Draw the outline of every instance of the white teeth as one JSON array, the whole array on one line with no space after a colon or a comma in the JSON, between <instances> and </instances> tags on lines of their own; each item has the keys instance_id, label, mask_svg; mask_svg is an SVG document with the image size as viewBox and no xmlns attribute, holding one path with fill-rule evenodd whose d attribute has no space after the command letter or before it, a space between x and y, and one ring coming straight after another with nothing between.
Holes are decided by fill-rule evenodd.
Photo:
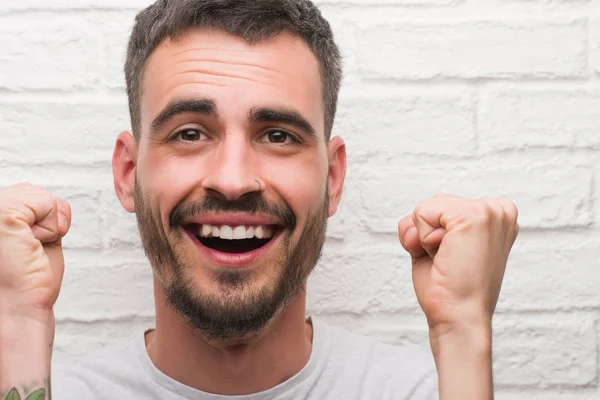
<instances>
[{"instance_id":1,"label":"white teeth","mask_svg":"<svg viewBox=\"0 0 600 400\"><path fill-rule=\"evenodd\" d=\"M264 234L263 227L261 226L257 226L255 230L255 237L257 237L258 239L262 239L264 238Z\"/></svg>"},{"instance_id":2,"label":"white teeth","mask_svg":"<svg viewBox=\"0 0 600 400\"><path fill-rule=\"evenodd\" d=\"M233 239L238 240L242 239L246 239L246 228L243 226L237 226L233 231Z\"/></svg>"},{"instance_id":3,"label":"white teeth","mask_svg":"<svg viewBox=\"0 0 600 400\"><path fill-rule=\"evenodd\" d=\"M228 226L225 225L220 228L220 238L223 239L229 240L233 240L234 236L233 235L233 229L229 226Z\"/></svg>"},{"instance_id":4,"label":"white teeth","mask_svg":"<svg viewBox=\"0 0 600 400\"><path fill-rule=\"evenodd\" d=\"M271 228L266 226L266 227L263 228L263 238L271 238L273 235L272 230Z\"/></svg>"},{"instance_id":5,"label":"white teeth","mask_svg":"<svg viewBox=\"0 0 600 400\"><path fill-rule=\"evenodd\" d=\"M237 240L257 238L260 239L267 239L272 237L274 233L272 227L268 226L237 226L234 228L228 225L217 226L205 224L200 227L198 235L205 238L219 238L227 240Z\"/></svg>"}]
</instances>

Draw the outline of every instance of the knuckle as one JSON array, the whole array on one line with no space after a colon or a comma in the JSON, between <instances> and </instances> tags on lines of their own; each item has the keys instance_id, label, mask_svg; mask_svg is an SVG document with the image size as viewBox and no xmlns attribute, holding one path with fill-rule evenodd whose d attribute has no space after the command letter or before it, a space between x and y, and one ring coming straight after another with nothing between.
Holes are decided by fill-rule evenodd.
<instances>
[{"instance_id":1,"label":"knuckle","mask_svg":"<svg viewBox=\"0 0 600 400\"><path fill-rule=\"evenodd\" d=\"M72 210L71 206L69 202L63 199L58 199L59 202L65 207L66 211L70 214Z\"/></svg>"},{"instance_id":2,"label":"knuckle","mask_svg":"<svg viewBox=\"0 0 600 400\"><path fill-rule=\"evenodd\" d=\"M518 213L518 208L514 202L508 199L503 199L503 208L505 211L505 215L512 221L510 222L515 222L517 221L519 212Z\"/></svg>"},{"instance_id":3,"label":"knuckle","mask_svg":"<svg viewBox=\"0 0 600 400\"><path fill-rule=\"evenodd\" d=\"M419 232L419 238L422 244L429 247L436 245L439 245L439 238L437 238L433 235L433 231L431 232L426 233L422 232Z\"/></svg>"},{"instance_id":4,"label":"knuckle","mask_svg":"<svg viewBox=\"0 0 600 400\"><path fill-rule=\"evenodd\" d=\"M46 189L41 187L39 187L39 194L38 194L45 205L50 205L54 208L57 208L58 204L58 198L56 197L50 192Z\"/></svg>"},{"instance_id":5,"label":"knuckle","mask_svg":"<svg viewBox=\"0 0 600 400\"><path fill-rule=\"evenodd\" d=\"M27 182L22 182L9 186L0 188L0 202L10 196L14 196L20 192L21 191L32 186L31 183Z\"/></svg>"},{"instance_id":6,"label":"knuckle","mask_svg":"<svg viewBox=\"0 0 600 400\"><path fill-rule=\"evenodd\" d=\"M415 208L414 213L417 215L421 215L426 211L429 206L429 204L432 202L428 199L424 200L419 201L419 202Z\"/></svg>"},{"instance_id":7,"label":"knuckle","mask_svg":"<svg viewBox=\"0 0 600 400\"><path fill-rule=\"evenodd\" d=\"M439 192L435 194L433 198L437 200L461 200L462 198L460 197L447 192Z\"/></svg>"},{"instance_id":8,"label":"knuckle","mask_svg":"<svg viewBox=\"0 0 600 400\"><path fill-rule=\"evenodd\" d=\"M34 186L31 182L25 181L23 182L21 182L13 186L15 188L25 188L25 187L29 188Z\"/></svg>"},{"instance_id":9,"label":"knuckle","mask_svg":"<svg viewBox=\"0 0 600 400\"><path fill-rule=\"evenodd\" d=\"M46 195L45 193L46 198L45 196L46 201L50 204L56 209L58 206L58 198L57 198L50 193L48 191Z\"/></svg>"},{"instance_id":10,"label":"knuckle","mask_svg":"<svg viewBox=\"0 0 600 400\"><path fill-rule=\"evenodd\" d=\"M397 225L398 229L398 230L402 230L403 227L407 224L406 219L407 218L404 218L400 219L400 220Z\"/></svg>"},{"instance_id":11,"label":"knuckle","mask_svg":"<svg viewBox=\"0 0 600 400\"><path fill-rule=\"evenodd\" d=\"M34 187L41 195L46 196L52 196L52 195L49 190L41 186L34 186Z\"/></svg>"},{"instance_id":12,"label":"knuckle","mask_svg":"<svg viewBox=\"0 0 600 400\"><path fill-rule=\"evenodd\" d=\"M44 187L43 187L40 185L31 184L28 186L31 190L32 189L39 192L41 191L45 191Z\"/></svg>"},{"instance_id":13,"label":"knuckle","mask_svg":"<svg viewBox=\"0 0 600 400\"><path fill-rule=\"evenodd\" d=\"M473 213L473 217L477 224L487 225L492 222L494 212L491 206L484 200L474 200L472 207Z\"/></svg>"},{"instance_id":14,"label":"knuckle","mask_svg":"<svg viewBox=\"0 0 600 400\"><path fill-rule=\"evenodd\" d=\"M21 219L19 213L15 210L11 208L7 208L3 209L0 209L0 225L10 229L18 228L20 224Z\"/></svg>"}]
</instances>

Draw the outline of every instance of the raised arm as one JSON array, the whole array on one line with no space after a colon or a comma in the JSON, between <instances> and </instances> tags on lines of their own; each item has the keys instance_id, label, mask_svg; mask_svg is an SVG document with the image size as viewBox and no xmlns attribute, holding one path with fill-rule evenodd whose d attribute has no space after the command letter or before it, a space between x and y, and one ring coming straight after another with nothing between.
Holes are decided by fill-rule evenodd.
<instances>
[{"instance_id":1,"label":"raised arm","mask_svg":"<svg viewBox=\"0 0 600 400\"><path fill-rule=\"evenodd\" d=\"M413 281L419 303L427 317L431 346L438 371L440 400L493 400L492 361L492 321L510 251L518 234L517 210L514 204L506 199L464 199L447 195L441 195L421 202L412 213L399 222L399 237L404 248L412 255Z\"/></svg>"},{"instance_id":2,"label":"raised arm","mask_svg":"<svg viewBox=\"0 0 600 400\"><path fill-rule=\"evenodd\" d=\"M51 398L51 357L55 326L53 307L60 289L64 268L61 239L69 230L71 213L68 203L56 198L42 188L28 184L20 184L0 191L0 400L39 400Z\"/></svg>"}]
</instances>

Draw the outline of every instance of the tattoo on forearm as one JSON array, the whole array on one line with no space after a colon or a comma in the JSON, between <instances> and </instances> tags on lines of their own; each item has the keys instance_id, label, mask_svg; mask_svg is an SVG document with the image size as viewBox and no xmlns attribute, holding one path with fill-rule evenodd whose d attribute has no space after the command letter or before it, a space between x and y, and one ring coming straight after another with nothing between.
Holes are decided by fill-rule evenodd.
<instances>
[{"instance_id":1,"label":"tattoo on forearm","mask_svg":"<svg viewBox=\"0 0 600 400\"><path fill-rule=\"evenodd\" d=\"M36 389L38 390L31 391L31 388L24 386L23 394L28 396L23 399L24 400L50 400L50 395L47 399L47 392L46 388ZM4 400L23 400L16 387L13 387L3 399Z\"/></svg>"}]
</instances>

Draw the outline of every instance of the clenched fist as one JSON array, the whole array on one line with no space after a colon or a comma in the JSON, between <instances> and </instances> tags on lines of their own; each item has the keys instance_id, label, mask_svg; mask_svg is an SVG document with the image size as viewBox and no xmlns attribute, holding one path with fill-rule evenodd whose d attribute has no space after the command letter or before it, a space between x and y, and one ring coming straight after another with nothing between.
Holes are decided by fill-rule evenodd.
<instances>
[{"instance_id":1,"label":"clenched fist","mask_svg":"<svg viewBox=\"0 0 600 400\"><path fill-rule=\"evenodd\" d=\"M70 228L71 212L69 203L53 196L43 188L25 183L0 190L0 306L3 313L23 314L31 310L51 310L58 296L63 275L64 263L61 241Z\"/></svg>"},{"instance_id":2,"label":"clenched fist","mask_svg":"<svg viewBox=\"0 0 600 400\"><path fill-rule=\"evenodd\" d=\"M411 214L401 220L398 225L400 242L411 255L413 268L412 272L414 286L419 303L427 318L431 334L436 336L435 340L451 331L474 327L490 326L498 298L509 253L518 234L517 207L508 199L465 199L447 195L439 195L431 199L422 201Z\"/></svg>"}]
</instances>

